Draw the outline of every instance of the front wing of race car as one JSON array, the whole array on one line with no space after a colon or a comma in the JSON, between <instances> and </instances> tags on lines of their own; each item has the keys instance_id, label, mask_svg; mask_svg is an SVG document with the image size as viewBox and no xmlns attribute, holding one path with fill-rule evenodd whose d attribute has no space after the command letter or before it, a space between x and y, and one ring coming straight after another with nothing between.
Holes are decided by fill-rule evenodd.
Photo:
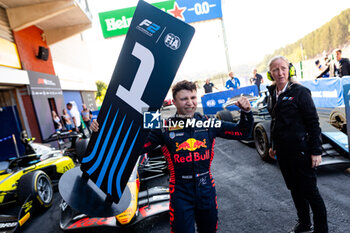
<instances>
[{"instance_id":1,"label":"front wing of race car","mask_svg":"<svg viewBox=\"0 0 350 233\"><path fill-rule=\"evenodd\" d=\"M35 210L35 206L33 204L33 198L30 194L26 200L22 206L21 206L17 216L9 215L0 215L0 232L3 233L12 233L14 232L25 224L32 216Z\"/></svg>"},{"instance_id":2,"label":"front wing of race car","mask_svg":"<svg viewBox=\"0 0 350 233\"><path fill-rule=\"evenodd\" d=\"M61 218L60 225L61 229L65 231L82 229L87 228L103 227L120 228L125 228L133 225L149 217L157 215L169 211L169 188L161 186L157 186L144 191L140 192L138 196L138 210L130 217L130 213L131 209L129 208L122 213L116 216L108 217L89 217L84 214L78 212L69 206L68 206L66 202L62 201L61 206Z\"/></svg>"}]
</instances>

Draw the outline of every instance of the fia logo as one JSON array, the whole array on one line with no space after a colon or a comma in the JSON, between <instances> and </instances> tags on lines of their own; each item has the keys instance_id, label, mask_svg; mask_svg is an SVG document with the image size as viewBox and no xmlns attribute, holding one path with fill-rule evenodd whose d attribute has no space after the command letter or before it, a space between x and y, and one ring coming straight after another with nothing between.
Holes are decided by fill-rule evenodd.
<instances>
[{"instance_id":1,"label":"fia logo","mask_svg":"<svg viewBox=\"0 0 350 233\"><path fill-rule=\"evenodd\" d=\"M141 31L148 35L149 36L153 36L153 34L157 32L160 28L160 26L154 23L147 19L144 19L136 28Z\"/></svg>"},{"instance_id":2,"label":"fia logo","mask_svg":"<svg viewBox=\"0 0 350 233\"><path fill-rule=\"evenodd\" d=\"M159 110L156 111L158 112L144 112L143 115L144 120L143 124L143 128L146 129L160 129L161 127L161 113L160 115Z\"/></svg>"},{"instance_id":3,"label":"fia logo","mask_svg":"<svg viewBox=\"0 0 350 233\"><path fill-rule=\"evenodd\" d=\"M168 47L173 50L177 50L180 47L181 43L181 42L180 38L171 33L169 33L165 36L164 41L165 45Z\"/></svg>"},{"instance_id":4,"label":"fia logo","mask_svg":"<svg viewBox=\"0 0 350 233\"><path fill-rule=\"evenodd\" d=\"M216 101L213 99L211 99L207 101L206 105L209 107L214 107L216 105Z\"/></svg>"}]
</instances>

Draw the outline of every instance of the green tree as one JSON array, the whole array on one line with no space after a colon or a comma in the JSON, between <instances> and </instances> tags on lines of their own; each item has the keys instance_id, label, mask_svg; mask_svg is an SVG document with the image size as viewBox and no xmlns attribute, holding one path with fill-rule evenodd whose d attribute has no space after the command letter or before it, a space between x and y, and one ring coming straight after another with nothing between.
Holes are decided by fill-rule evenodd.
<instances>
[{"instance_id":1,"label":"green tree","mask_svg":"<svg viewBox=\"0 0 350 233\"><path fill-rule=\"evenodd\" d=\"M292 44L287 45L284 47L277 49L271 54L266 55L263 60L258 66L258 70L262 71L266 70L266 66L269 60L273 57L277 55L282 55L288 58L292 62L298 62L302 60L306 57L309 59L313 58L317 56L321 56L324 51L328 53L338 47L341 47L345 45L350 43L350 9L342 11L340 15L336 16L330 21L321 27L303 37L303 38ZM303 50L301 50L301 43L303 47Z\"/></svg>"},{"instance_id":2,"label":"green tree","mask_svg":"<svg viewBox=\"0 0 350 233\"><path fill-rule=\"evenodd\" d=\"M107 84L102 81L96 81L95 83L97 87L97 90L95 98L96 102L98 106L101 106L105 96L107 88Z\"/></svg>"}]
</instances>

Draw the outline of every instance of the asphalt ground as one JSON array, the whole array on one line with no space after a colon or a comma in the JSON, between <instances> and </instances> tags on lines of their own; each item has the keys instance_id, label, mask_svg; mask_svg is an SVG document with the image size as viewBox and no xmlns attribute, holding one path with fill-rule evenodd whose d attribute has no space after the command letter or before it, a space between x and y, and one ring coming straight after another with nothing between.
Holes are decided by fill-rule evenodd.
<instances>
[{"instance_id":1,"label":"asphalt ground","mask_svg":"<svg viewBox=\"0 0 350 233\"><path fill-rule=\"evenodd\" d=\"M277 163L266 163L260 159L254 147L248 146L237 141L232 141L216 138L215 155L212 166L212 172L215 179L219 212L219 219L218 232L237 233L274 233L287 232L296 222L297 217L290 194L285 185ZM318 186L327 207L329 228L331 233L343 233L350 232L350 175L345 170L348 166L343 165L331 166L318 168ZM23 233L35 233L62 232L59 228L59 222L60 214L59 210L60 196L56 192L53 206L44 213L33 218L24 226ZM124 230L106 229L96 229L89 232L106 232L161 233L170 231L168 214L164 214L144 220L133 227Z\"/></svg>"}]
</instances>

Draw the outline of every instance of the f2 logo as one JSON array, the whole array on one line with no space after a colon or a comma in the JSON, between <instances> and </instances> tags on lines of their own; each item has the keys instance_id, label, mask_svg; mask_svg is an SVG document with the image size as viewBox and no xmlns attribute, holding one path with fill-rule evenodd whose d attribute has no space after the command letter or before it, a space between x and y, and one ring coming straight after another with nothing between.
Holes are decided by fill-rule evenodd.
<instances>
[{"instance_id":1,"label":"f2 logo","mask_svg":"<svg viewBox=\"0 0 350 233\"><path fill-rule=\"evenodd\" d=\"M160 26L156 24L153 23L147 19L144 19L139 25L139 26L143 26L143 25L147 26L147 30L152 33L154 33L160 29Z\"/></svg>"},{"instance_id":2,"label":"f2 logo","mask_svg":"<svg viewBox=\"0 0 350 233\"><path fill-rule=\"evenodd\" d=\"M127 89L120 85L117 90L116 95L120 98L127 103L141 114L142 114L142 110L147 111L149 107L149 105L142 101L141 98L144 92L146 86L149 80L154 67L155 60L153 55L151 51L142 45L136 42L132 52L132 55L139 59L141 61L130 90Z\"/></svg>"}]
</instances>

